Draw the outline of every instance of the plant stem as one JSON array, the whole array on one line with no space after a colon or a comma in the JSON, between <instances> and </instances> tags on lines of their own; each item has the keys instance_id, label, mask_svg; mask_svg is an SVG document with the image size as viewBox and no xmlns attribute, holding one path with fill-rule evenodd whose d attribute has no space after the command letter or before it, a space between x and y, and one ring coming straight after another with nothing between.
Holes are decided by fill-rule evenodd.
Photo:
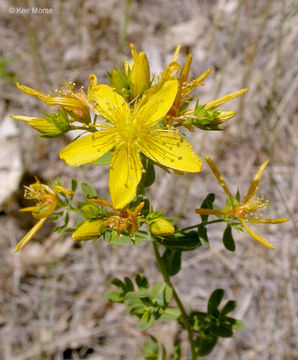
<instances>
[{"instance_id":1,"label":"plant stem","mask_svg":"<svg viewBox=\"0 0 298 360\"><path fill-rule=\"evenodd\" d=\"M204 225L203 226L216 223L223 222L225 221L222 219L217 219L219 220L215 220L207 222L202 222L199 224L194 225L187 227L181 229L181 231L189 230L197 227L200 225Z\"/></svg>"},{"instance_id":2,"label":"plant stem","mask_svg":"<svg viewBox=\"0 0 298 360\"><path fill-rule=\"evenodd\" d=\"M168 274L164 263L160 255L156 242L152 238L152 243L155 256L158 266L159 269L167 285L171 287L173 292L173 296L178 307L181 313L181 316L187 332L188 333L188 337L191 349L191 358L192 360L196 360L197 358L195 350L195 345L193 337L193 333L190 325L188 320L188 316L180 298L179 297L173 285L170 280L170 276Z\"/></svg>"}]
</instances>

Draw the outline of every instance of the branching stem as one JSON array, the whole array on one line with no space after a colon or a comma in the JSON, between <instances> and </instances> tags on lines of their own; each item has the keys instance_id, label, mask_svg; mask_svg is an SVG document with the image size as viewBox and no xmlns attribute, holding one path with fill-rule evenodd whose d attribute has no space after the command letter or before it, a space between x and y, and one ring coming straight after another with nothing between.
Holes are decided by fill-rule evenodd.
<instances>
[{"instance_id":1,"label":"branching stem","mask_svg":"<svg viewBox=\"0 0 298 360\"><path fill-rule=\"evenodd\" d=\"M167 285L171 287L173 292L173 296L178 307L181 313L181 316L187 332L191 350L191 358L192 360L196 360L197 358L195 350L195 346L192 329L188 320L188 316L180 298L171 282L170 277L167 272L167 270L158 249L156 242L152 238L152 243L155 256L158 266L159 269Z\"/></svg>"}]
</instances>

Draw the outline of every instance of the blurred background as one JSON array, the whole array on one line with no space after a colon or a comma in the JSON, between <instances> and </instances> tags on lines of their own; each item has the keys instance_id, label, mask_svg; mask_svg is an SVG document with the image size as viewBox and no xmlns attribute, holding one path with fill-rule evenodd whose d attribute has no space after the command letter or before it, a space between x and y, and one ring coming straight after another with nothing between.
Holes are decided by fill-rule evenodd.
<instances>
[{"instance_id":1,"label":"blurred background","mask_svg":"<svg viewBox=\"0 0 298 360\"><path fill-rule=\"evenodd\" d=\"M149 331L170 350L178 331L175 324L157 324L147 332L137 331L138 320L123 313L123 305L108 305L104 295L113 277L133 276L137 272L143 272L152 283L161 280L154 262L150 245L114 247L100 240L93 244L74 245L69 234L52 234L54 223L48 222L29 245L16 255L12 253L16 244L35 222L30 215L20 214L18 209L27 205L23 198L23 185L32 183L35 176L46 182L59 175L64 186L68 188L72 177L93 184L101 198L107 198L108 167L85 166L69 169L57 154L71 140L67 135L53 140L37 138L38 133L24 124L11 120L8 115L15 114L35 116L47 110L40 101L18 92L13 84L16 80L47 94L62 85L62 78L87 87L90 73L95 73L101 82L107 82L106 73L130 57L128 42L133 41L138 50L147 51L152 72L160 72L171 58L177 43L184 45L178 62L182 63L189 51L193 54L192 78L210 67L214 70L197 93L202 103L247 86L249 92L221 108L238 111L236 117L229 121L222 132L203 132L197 129L188 139L200 156L209 155L213 158L233 190L244 194L256 169L269 156L270 163L263 177L260 191L271 203L268 213L272 217L291 217L292 221L279 225L260 226L257 231L274 244L275 251L267 250L243 233L236 234L237 250L234 254L224 249L221 239L224 227L210 228L211 249L200 248L193 252L184 254L182 271L173 280L187 307L205 311L208 297L213 290L220 287L226 290L225 299L236 299L239 305L232 315L246 322L246 328L230 339L220 340L215 350L207 359L226 360L293 360L298 358L298 326L295 301L297 297L297 237L295 222L298 186L297 167L297 65L298 3L294 0L141 0L13 1L1 0L0 5L0 252L0 358L7 360L53 359L136 360L141 358L139 351ZM179 225L195 224L198 216L193 213L208 192L215 192L217 205L224 206L224 194L205 163L201 173L194 175L174 176L158 171L157 180L149 195L155 208L162 208L169 217L179 217ZM16 9L33 7L53 9L52 14L18 14ZM188 344L184 338L184 350Z\"/></svg>"}]
</instances>

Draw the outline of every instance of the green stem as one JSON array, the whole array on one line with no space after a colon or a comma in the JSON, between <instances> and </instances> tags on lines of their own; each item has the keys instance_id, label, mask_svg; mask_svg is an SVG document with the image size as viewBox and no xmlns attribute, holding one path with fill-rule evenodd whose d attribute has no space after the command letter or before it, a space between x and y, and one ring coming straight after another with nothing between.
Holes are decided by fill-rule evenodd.
<instances>
[{"instance_id":1,"label":"green stem","mask_svg":"<svg viewBox=\"0 0 298 360\"><path fill-rule=\"evenodd\" d=\"M173 292L173 296L178 307L181 313L181 316L187 332L188 333L188 337L191 349L191 358L192 360L196 360L197 358L195 350L195 345L192 330L188 320L188 316L180 298L179 297L173 285L170 280L170 276L168 274L164 263L160 255L156 242L152 239L153 248L158 267L167 285L171 287Z\"/></svg>"},{"instance_id":2,"label":"green stem","mask_svg":"<svg viewBox=\"0 0 298 360\"><path fill-rule=\"evenodd\" d=\"M187 227L181 229L181 231L184 231L192 229L198 227L199 225L203 225L203 226L216 223L223 222L226 220L220 219L216 220L215 220L207 222L202 222L199 224L194 225Z\"/></svg>"}]
</instances>

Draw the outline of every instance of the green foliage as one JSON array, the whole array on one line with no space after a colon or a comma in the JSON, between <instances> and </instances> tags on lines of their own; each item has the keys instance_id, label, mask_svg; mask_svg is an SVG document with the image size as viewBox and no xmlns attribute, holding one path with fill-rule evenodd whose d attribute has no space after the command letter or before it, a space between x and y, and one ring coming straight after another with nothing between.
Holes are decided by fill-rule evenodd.
<instances>
[{"instance_id":1,"label":"green foliage","mask_svg":"<svg viewBox=\"0 0 298 360\"><path fill-rule=\"evenodd\" d=\"M235 242L232 233L232 226L229 224L227 224L226 228L223 235L223 243L226 249L232 252L234 252L236 248Z\"/></svg>"},{"instance_id":2,"label":"green foliage","mask_svg":"<svg viewBox=\"0 0 298 360\"><path fill-rule=\"evenodd\" d=\"M195 104L194 115L198 118L194 119L191 119L191 124L189 124L188 120L186 120L187 124L188 125L193 125L202 130L222 130L220 127L222 121L220 120L219 115L220 117L220 112L210 108L211 109L206 109L204 105L199 105L197 100L196 106Z\"/></svg>"},{"instance_id":3,"label":"green foliage","mask_svg":"<svg viewBox=\"0 0 298 360\"><path fill-rule=\"evenodd\" d=\"M92 165L102 166L107 165L109 165L111 161L113 153L112 151L109 151L103 155L97 159L97 160L92 163Z\"/></svg>"},{"instance_id":4,"label":"green foliage","mask_svg":"<svg viewBox=\"0 0 298 360\"><path fill-rule=\"evenodd\" d=\"M124 245L139 244L149 240L148 234L147 233L142 231L138 231L134 233L130 233L126 231L125 231L120 234L119 234L115 231L106 231L103 235L104 240L112 245Z\"/></svg>"},{"instance_id":5,"label":"green foliage","mask_svg":"<svg viewBox=\"0 0 298 360\"><path fill-rule=\"evenodd\" d=\"M150 342L145 343L141 350L141 355L147 360L166 360L166 351L164 345L161 345L161 349L159 346L158 342L156 338L152 336L149 337L151 338ZM180 359L178 358L173 358L178 360Z\"/></svg>"},{"instance_id":6,"label":"green foliage","mask_svg":"<svg viewBox=\"0 0 298 360\"><path fill-rule=\"evenodd\" d=\"M65 133L71 129L69 122L68 112L66 110L62 109L54 113L50 114L44 114L45 116L44 120L51 125L56 129L49 132L44 132L42 133L44 134L39 137L46 138L54 138L59 136Z\"/></svg>"},{"instance_id":7,"label":"green foliage","mask_svg":"<svg viewBox=\"0 0 298 360\"><path fill-rule=\"evenodd\" d=\"M215 194L213 193L209 193L205 198L202 203L201 206L202 209L211 209L215 208L213 206L215 199ZM208 215L200 215L203 223L207 222L208 220Z\"/></svg>"},{"instance_id":8,"label":"green foliage","mask_svg":"<svg viewBox=\"0 0 298 360\"><path fill-rule=\"evenodd\" d=\"M92 186L90 184L86 183L82 183L81 185L81 189L84 196L86 200L89 199L96 198L98 197L96 192Z\"/></svg>"},{"instance_id":9,"label":"green foliage","mask_svg":"<svg viewBox=\"0 0 298 360\"><path fill-rule=\"evenodd\" d=\"M128 307L128 311L131 315L135 315L140 318L139 327L140 330L144 330L152 326L154 322L158 320L163 321L169 321L178 319L180 315L180 309L169 306L173 292L171 287L164 282L156 283L150 290L148 280L143 276L137 275L135 281L139 289L135 291L131 280L126 277L124 282L118 279L113 279L112 283L118 287L118 291L110 291L106 293L107 299L112 302L118 302L125 303Z\"/></svg>"},{"instance_id":10,"label":"green foliage","mask_svg":"<svg viewBox=\"0 0 298 360\"><path fill-rule=\"evenodd\" d=\"M121 95L127 98L131 96L131 87L132 87L128 74L126 76L125 72L119 70L115 68L114 68L110 74L108 71L107 75L109 82L114 89Z\"/></svg>"},{"instance_id":11,"label":"green foliage","mask_svg":"<svg viewBox=\"0 0 298 360\"><path fill-rule=\"evenodd\" d=\"M159 237L155 237L156 240L158 244L170 249L178 251L190 251L195 249L200 246L201 246L201 241L198 236L198 234L196 231L192 231L188 232L177 231L177 232L170 236Z\"/></svg>"},{"instance_id":12,"label":"green foliage","mask_svg":"<svg viewBox=\"0 0 298 360\"><path fill-rule=\"evenodd\" d=\"M197 230L198 237L201 243L207 248L209 248L210 247L209 242L207 231L207 227L201 224L198 227L198 232Z\"/></svg>"},{"instance_id":13,"label":"green foliage","mask_svg":"<svg viewBox=\"0 0 298 360\"><path fill-rule=\"evenodd\" d=\"M216 289L211 295L209 299L206 313L196 311L192 311L189 316L189 321L194 332L198 334L198 336L195 341L197 356L205 356L210 353L216 344L218 337L233 337L233 330L239 330L245 326L242 322L226 315L236 308L236 302L231 300L227 302L221 310L218 309L224 295L224 290L220 289Z\"/></svg>"},{"instance_id":14,"label":"green foliage","mask_svg":"<svg viewBox=\"0 0 298 360\"><path fill-rule=\"evenodd\" d=\"M181 259L182 251L180 250L176 250L172 248L166 248L163 254L162 259L167 269L167 272L169 276L173 276L177 274L180 271L181 267Z\"/></svg>"}]
</instances>

